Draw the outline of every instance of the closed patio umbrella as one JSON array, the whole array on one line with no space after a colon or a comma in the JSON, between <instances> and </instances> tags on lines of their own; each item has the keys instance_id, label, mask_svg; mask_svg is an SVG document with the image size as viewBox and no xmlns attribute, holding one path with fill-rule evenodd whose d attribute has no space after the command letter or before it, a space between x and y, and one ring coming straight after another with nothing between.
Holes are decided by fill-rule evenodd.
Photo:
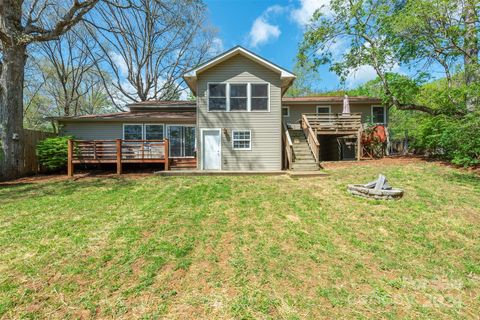
<instances>
[{"instance_id":1,"label":"closed patio umbrella","mask_svg":"<svg viewBox=\"0 0 480 320\"><path fill-rule=\"evenodd\" d=\"M348 95L345 95L343 101L343 109L342 113L345 114L350 114L350 108Z\"/></svg>"}]
</instances>

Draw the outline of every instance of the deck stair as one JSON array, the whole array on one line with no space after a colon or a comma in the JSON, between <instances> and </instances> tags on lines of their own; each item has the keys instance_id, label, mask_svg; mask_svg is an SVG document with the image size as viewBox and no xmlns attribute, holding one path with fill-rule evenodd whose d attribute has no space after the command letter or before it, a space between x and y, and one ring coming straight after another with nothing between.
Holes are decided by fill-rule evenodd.
<instances>
[{"instance_id":1,"label":"deck stair","mask_svg":"<svg viewBox=\"0 0 480 320\"><path fill-rule=\"evenodd\" d=\"M302 130L288 130L292 141L295 158L293 162L292 170L297 171L316 171L320 169L313 155L309 146L306 138Z\"/></svg>"},{"instance_id":2,"label":"deck stair","mask_svg":"<svg viewBox=\"0 0 480 320\"><path fill-rule=\"evenodd\" d=\"M197 163L196 158L172 158L170 164L171 171L172 170L193 170L197 168Z\"/></svg>"}]
</instances>

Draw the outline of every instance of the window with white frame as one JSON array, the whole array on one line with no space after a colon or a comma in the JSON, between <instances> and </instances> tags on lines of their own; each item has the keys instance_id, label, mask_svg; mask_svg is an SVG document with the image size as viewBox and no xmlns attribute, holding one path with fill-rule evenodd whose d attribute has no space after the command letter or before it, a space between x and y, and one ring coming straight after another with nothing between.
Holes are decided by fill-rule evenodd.
<instances>
[{"instance_id":1,"label":"window with white frame","mask_svg":"<svg viewBox=\"0 0 480 320\"><path fill-rule=\"evenodd\" d=\"M227 85L225 84L219 83L217 84L209 84L208 107L209 111L227 111Z\"/></svg>"},{"instance_id":2,"label":"window with white frame","mask_svg":"<svg viewBox=\"0 0 480 320\"><path fill-rule=\"evenodd\" d=\"M269 99L269 85L267 84L251 84L251 111L268 111Z\"/></svg>"},{"instance_id":3,"label":"window with white frame","mask_svg":"<svg viewBox=\"0 0 480 320\"><path fill-rule=\"evenodd\" d=\"M249 130L233 130L232 133L232 139L233 149L236 150L251 150L251 131Z\"/></svg>"},{"instance_id":4,"label":"window with white frame","mask_svg":"<svg viewBox=\"0 0 480 320\"><path fill-rule=\"evenodd\" d=\"M378 124L385 124L386 122L386 116L385 107L383 106L372 106L372 122Z\"/></svg>"},{"instance_id":5,"label":"window with white frame","mask_svg":"<svg viewBox=\"0 0 480 320\"><path fill-rule=\"evenodd\" d=\"M231 111L247 111L248 107L248 95L247 84L229 84L229 104L230 102L229 109Z\"/></svg>"},{"instance_id":6,"label":"window with white frame","mask_svg":"<svg viewBox=\"0 0 480 320\"><path fill-rule=\"evenodd\" d=\"M290 108L287 106L283 106L282 109L282 116L285 117L289 117L290 115Z\"/></svg>"},{"instance_id":7,"label":"window with white frame","mask_svg":"<svg viewBox=\"0 0 480 320\"><path fill-rule=\"evenodd\" d=\"M123 139L126 140L142 140L143 138L143 124L124 124L123 127Z\"/></svg>"},{"instance_id":8,"label":"window with white frame","mask_svg":"<svg viewBox=\"0 0 480 320\"><path fill-rule=\"evenodd\" d=\"M145 139L148 140L163 140L164 136L164 125L162 124L145 124Z\"/></svg>"}]
</instances>

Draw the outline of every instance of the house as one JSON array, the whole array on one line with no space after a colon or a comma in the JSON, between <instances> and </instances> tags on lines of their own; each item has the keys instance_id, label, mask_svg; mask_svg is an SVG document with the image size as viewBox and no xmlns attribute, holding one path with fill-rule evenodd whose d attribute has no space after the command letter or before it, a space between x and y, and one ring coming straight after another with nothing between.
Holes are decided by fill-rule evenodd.
<instances>
[{"instance_id":1,"label":"house","mask_svg":"<svg viewBox=\"0 0 480 320\"><path fill-rule=\"evenodd\" d=\"M149 101L131 104L128 112L58 118L62 135L70 135L82 141L71 148L78 148L71 154L74 163L107 162L166 162L166 167L195 168L199 170L264 171L277 171L287 168L301 170L318 170L320 161L359 158L362 123L369 121L386 125L388 120L387 109L381 105L381 100L365 97L349 97L350 113L342 112L344 97L309 97L289 98L283 96L295 79L295 74L241 47L237 46L208 61L184 75L184 80L196 97L196 101ZM120 138L120 156L113 154L114 142ZM156 140L157 148L151 146Z\"/></svg>"}]
</instances>

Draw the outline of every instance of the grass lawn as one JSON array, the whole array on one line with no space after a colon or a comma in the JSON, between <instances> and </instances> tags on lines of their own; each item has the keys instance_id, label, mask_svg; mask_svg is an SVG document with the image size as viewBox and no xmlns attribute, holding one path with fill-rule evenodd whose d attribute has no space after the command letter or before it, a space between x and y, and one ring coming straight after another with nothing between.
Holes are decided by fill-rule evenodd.
<instances>
[{"instance_id":1,"label":"grass lawn","mask_svg":"<svg viewBox=\"0 0 480 320\"><path fill-rule=\"evenodd\" d=\"M212 319L252 318L269 319L370 318L477 318L480 313L480 178L470 173L433 163L406 161L363 162L358 166L341 165L327 169L330 176L295 180L288 177L156 177L88 178L72 181L61 179L31 183L0 186L0 318L137 318ZM345 190L346 184L369 182L381 172L386 174L393 186L403 187L407 193L401 201L383 202L351 197Z\"/></svg>"}]
</instances>

